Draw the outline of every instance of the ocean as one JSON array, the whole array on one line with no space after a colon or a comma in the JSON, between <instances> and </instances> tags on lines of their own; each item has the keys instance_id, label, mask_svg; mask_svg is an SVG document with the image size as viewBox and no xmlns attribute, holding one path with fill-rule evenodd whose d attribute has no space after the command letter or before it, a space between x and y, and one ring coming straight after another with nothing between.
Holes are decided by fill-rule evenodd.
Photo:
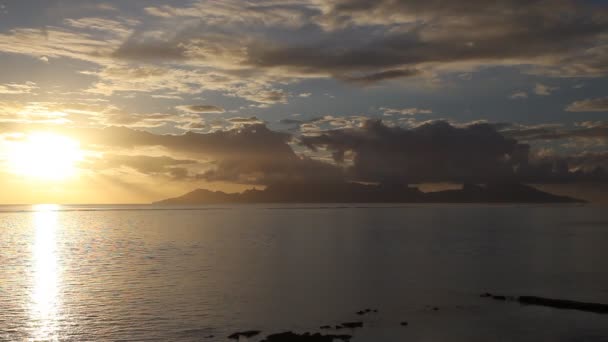
<instances>
[{"instance_id":1,"label":"ocean","mask_svg":"<svg viewBox=\"0 0 608 342\"><path fill-rule=\"evenodd\" d=\"M205 206L6 206L0 207L0 341L225 341L235 331L258 330L262 333L248 341L259 341L269 334L286 331L352 334L354 341L608 341L608 315L480 298L485 291L509 296L530 295L608 304L608 212L606 208L580 205L296 205L264 204ZM364 325L359 329L319 330L320 326L362 321ZM355 312L367 309L378 310L362 316Z\"/></svg>"}]
</instances>

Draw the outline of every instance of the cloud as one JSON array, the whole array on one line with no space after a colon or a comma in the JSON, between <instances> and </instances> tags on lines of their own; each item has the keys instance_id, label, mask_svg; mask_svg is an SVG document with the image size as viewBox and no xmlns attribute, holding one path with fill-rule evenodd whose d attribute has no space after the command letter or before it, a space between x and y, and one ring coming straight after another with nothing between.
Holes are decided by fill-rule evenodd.
<instances>
[{"instance_id":1,"label":"cloud","mask_svg":"<svg viewBox=\"0 0 608 342\"><path fill-rule=\"evenodd\" d=\"M559 88L557 87L551 87L537 82L534 88L534 92L536 95L545 96L551 95L551 93L555 90Z\"/></svg>"},{"instance_id":2,"label":"cloud","mask_svg":"<svg viewBox=\"0 0 608 342\"><path fill-rule=\"evenodd\" d=\"M139 22L133 19L126 21L128 22L113 20L104 18L88 17L75 19L65 19L63 23L74 28L85 30L92 30L111 34L116 36L125 38L132 33L131 27L137 24Z\"/></svg>"},{"instance_id":3,"label":"cloud","mask_svg":"<svg viewBox=\"0 0 608 342\"><path fill-rule=\"evenodd\" d=\"M39 88L34 82L27 82L23 84L10 83L6 84L0 84L0 94L9 95L31 94L34 91Z\"/></svg>"},{"instance_id":4,"label":"cloud","mask_svg":"<svg viewBox=\"0 0 608 342\"><path fill-rule=\"evenodd\" d=\"M397 79L436 79L444 73L468 74L481 67L501 65L517 67L525 72L560 77L599 77L608 73L608 65L604 57L608 51L605 35L608 28L608 18L600 14L604 6L581 1L561 0L557 2L508 0L495 1L490 5L480 0L443 4L433 1L292 0L283 2L268 0L249 2L228 0L224 1L192 1L185 5L150 5L143 10L149 15L140 21L129 18L79 17L65 19L61 27L33 28L16 28L0 34L0 52L33 56L42 60L68 58L92 63L82 74L97 78L89 90L92 94L113 95L124 93L170 93L177 96L213 91L250 101L261 107L287 103L289 95L282 87L309 78L331 78L364 86ZM536 93L549 94L552 89L544 87ZM116 10L107 4L94 7Z\"/></svg>"},{"instance_id":5,"label":"cloud","mask_svg":"<svg viewBox=\"0 0 608 342\"><path fill-rule=\"evenodd\" d=\"M602 98L595 98L587 99L576 101L567 106L565 110L571 112L608 112L608 97L604 97Z\"/></svg>"},{"instance_id":6,"label":"cloud","mask_svg":"<svg viewBox=\"0 0 608 342\"><path fill-rule=\"evenodd\" d=\"M96 121L101 124L107 126L122 126L136 128L148 128L165 126L169 124L181 129L187 129L196 127L198 125L204 126L204 120L197 115L193 114L184 114L154 113L139 114L137 113L129 113L118 110L111 112L99 117Z\"/></svg>"},{"instance_id":7,"label":"cloud","mask_svg":"<svg viewBox=\"0 0 608 342\"><path fill-rule=\"evenodd\" d=\"M194 160L176 159L166 156L129 155L106 154L101 158L89 161L85 167L98 171L113 169L124 167L128 168L149 176L166 176L172 178L176 178L183 179L188 177L187 169L182 167L198 163Z\"/></svg>"},{"instance_id":8,"label":"cloud","mask_svg":"<svg viewBox=\"0 0 608 342\"><path fill-rule=\"evenodd\" d=\"M350 173L353 178L361 181L410 183L444 181L487 181L512 177L514 167L527 163L528 145L520 144L515 140L504 137L489 124L476 124L460 128L455 127L445 122L438 121L410 129L398 127L389 127L379 121L369 121L361 128L327 131L317 136L305 136L301 138L302 145L314 150L324 148L332 151L335 162L343 162L345 154L353 154L353 164L350 168Z\"/></svg>"},{"instance_id":9,"label":"cloud","mask_svg":"<svg viewBox=\"0 0 608 342\"><path fill-rule=\"evenodd\" d=\"M266 104L283 103L287 103L288 94L286 92L279 90L266 90L256 93L251 93L249 94L241 93L242 96L253 101L260 103Z\"/></svg>"},{"instance_id":10,"label":"cloud","mask_svg":"<svg viewBox=\"0 0 608 342\"><path fill-rule=\"evenodd\" d=\"M176 95L166 94L168 95L162 94L153 94L149 97L161 99L176 100L183 100L183 97Z\"/></svg>"},{"instance_id":11,"label":"cloud","mask_svg":"<svg viewBox=\"0 0 608 342\"><path fill-rule=\"evenodd\" d=\"M227 121L237 125L245 125L258 124L262 124L265 122L261 120L254 116L255 117L246 117L248 118L240 117L236 117L227 119Z\"/></svg>"},{"instance_id":12,"label":"cloud","mask_svg":"<svg viewBox=\"0 0 608 342\"><path fill-rule=\"evenodd\" d=\"M430 109L412 108L394 109L394 108L381 107L380 109L384 114L384 115L388 116L397 114L398 115L408 115L427 114L431 114L434 112Z\"/></svg>"},{"instance_id":13,"label":"cloud","mask_svg":"<svg viewBox=\"0 0 608 342\"><path fill-rule=\"evenodd\" d=\"M78 139L83 149L90 149L103 154L103 158L92 160L86 167L92 170L107 170L115 173L128 170L148 175L190 181L224 182L267 185L288 182L338 182L349 181L408 184L430 182L475 182L512 181L545 183L584 180L608 180L608 176L597 168L605 165L605 152L597 151L560 155L541 153L530 154L530 146L522 142L534 136L553 134L552 139L568 139L574 137L608 136L608 126L598 123L586 123L575 129L568 131L553 127L521 128L513 125L480 123L455 126L443 121L428 122L409 128L388 125L380 121L337 118L326 116L299 125L312 125L317 128L302 129L303 134L298 137L268 129L265 124L256 123L256 118L233 118L226 121L234 128L206 133L165 134L161 135L126 127L111 126L103 129L58 125L52 126L36 124L0 123L0 134L45 130ZM522 141L515 140L513 132L517 128ZM296 138L301 146L292 144Z\"/></svg>"},{"instance_id":14,"label":"cloud","mask_svg":"<svg viewBox=\"0 0 608 342\"><path fill-rule=\"evenodd\" d=\"M180 105L182 106L177 106L176 109L185 112L198 114L215 113L223 113L226 111L222 108L217 106L211 105Z\"/></svg>"},{"instance_id":15,"label":"cloud","mask_svg":"<svg viewBox=\"0 0 608 342\"><path fill-rule=\"evenodd\" d=\"M364 84L371 84L387 80L409 77L415 76L419 76L422 72L420 70L410 69L404 69L400 70L396 69L394 70L387 70L376 72L360 75L354 75L350 74L344 75L338 75L337 77L350 82Z\"/></svg>"},{"instance_id":16,"label":"cloud","mask_svg":"<svg viewBox=\"0 0 608 342\"><path fill-rule=\"evenodd\" d=\"M506 136L523 141L529 142L538 141L551 141L573 139L599 139L601 140L608 139L608 124L601 122L584 122L572 127L565 127L559 124L549 124L528 126L516 125L507 125L501 129L501 133Z\"/></svg>"},{"instance_id":17,"label":"cloud","mask_svg":"<svg viewBox=\"0 0 608 342\"><path fill-rule=\"evenodd\" d=\"M509 97L512 99L523 99L528 98L528 94L527 93L522 91L519 91L514 93Z\"/></svg>"},{"instance_id":18,"label":"cloud","mask_svg":"<svg viewBox=\"0 0 608 342\"><path fill-rule=\"evenodd\" d=\"M238 25L252 26L257 25L272 27L296 28L304 25L308 22L308 18L312 12L309 7L312 5L309 1L293 0L278 2L274 0L260 0L253 2L244 2L240 0L224 0L220 2L198 1L193 1L189 6L179 7L167 5L145 7L145 12L149 15L166 19L177 19L182 20L191 18L195 18L207 22L211 25L221 25L225 26Z\"/></svg>"},{"instance_id":19,"label":"cloud","mask_svg":"<svg viewBox=\"0 0 608 342\"><path fill-rule=\"evenodd\" d=\"M189 177L200 180L233 182L243 184L268 184L272 182L293 181L313 181L342 179L342 169L337 166L296 154L289 144L292 138L290 134L270 130L263 124L255 124L248 118L248 124L227 130L220 130L209 133L199 133L189 132L179 135L160 135L125 127L111 126L103 129L59 126L51 127L47 125L45 131L53 132L71 137L81 142L82 147L102 151L109 151L110 160L106 163L99 161L106 168L125 166L143 173L166 173L166 168L172 168L179 165L188 168L197 167L188 172ZM26 132L40 130L40 125L0 124L0 132ZM141 155L141 151L150 149L159 152L178 161L174 162L166 159L135 158L131 162L127 156ZM122 157L112 157L112 151L121 151ZM199 165L188 162L196 161Z\"/></svg>"},{"instance_id":20,"label":"cloud","mask_svg":"<svg viewBox=\"0 0 608 342\"><path fill-rule=\"evenodd\" d=\"M602 38L608 27L608 20L603 16L597 16L595 7L574 1L562 1L549 7L542 1L529 1L505 0L494 2L489 6L485 1L459 2L445 4L434 1L400 1L386 0L365 2L357 0L326 1L320 0L316 9L322 13L314 17L314 22L322 27L323 31L317 33L317 39L298 40L296 36L288 41L271 41L249 44L247 64L261 68L276 68L300 75L327 75L353 82L370 83L396 78L423 75L422 70L443 71L469 69L487 65L531 65L535 68L522 67L530 72L543 73L560 70L567 76L599 76L606 73L608 66L600 55L607 43ZM583 56L573 51L586 51Z\"/></svg>"}]
</instances>

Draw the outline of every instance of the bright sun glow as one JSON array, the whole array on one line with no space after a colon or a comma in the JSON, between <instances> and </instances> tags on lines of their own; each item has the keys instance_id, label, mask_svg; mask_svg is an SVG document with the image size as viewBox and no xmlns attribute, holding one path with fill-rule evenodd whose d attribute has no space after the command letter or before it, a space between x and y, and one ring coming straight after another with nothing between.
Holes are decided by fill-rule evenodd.
<instances>
[{"instance_id":1,"label":"bright sun glow","mask_svg":"<svg viewBox=\"0 0 608 342\"><path fill-rule=\"evenodd\" d=\"M31 178L43 180L63 180L75 175L76 171L76 163L82 159L83 154L78 142L67 137L51 133L31 133L23 140L14 142L10 147L8 153L8 162L11 171L16 174Z\"/></svg>"}]
</instances>

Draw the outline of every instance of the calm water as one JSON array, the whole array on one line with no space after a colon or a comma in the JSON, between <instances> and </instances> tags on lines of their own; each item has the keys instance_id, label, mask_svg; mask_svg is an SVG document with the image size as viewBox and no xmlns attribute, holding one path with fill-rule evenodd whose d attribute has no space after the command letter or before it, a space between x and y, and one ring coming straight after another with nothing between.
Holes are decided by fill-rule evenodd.
<instances>
[{"instance_id":1,"label":"calm water","mask_svg":"<svg viewBox=\"0 0 608 342\"><path fill-rule=\"evenodd\" d=\"M367 327L354 332L356 341L608 341L608 315L526 306L483 299L478 295L486 291L516 295L535 295L608 303L608 211L604 208L577 206L414 206L395 208L317 208L310 206L263 205L192 208L197 210L141 210L154 208L133 206L109 207L0 207L0 340L151 341L220 341L236 330L260 329L266 334L287 330L316 331L319 326L363 319ZM381 312L361 318L353 313L364 308L377 308ZM403 319L411 324L407 327L398 326Z\"/></svg>"}]
</instances>

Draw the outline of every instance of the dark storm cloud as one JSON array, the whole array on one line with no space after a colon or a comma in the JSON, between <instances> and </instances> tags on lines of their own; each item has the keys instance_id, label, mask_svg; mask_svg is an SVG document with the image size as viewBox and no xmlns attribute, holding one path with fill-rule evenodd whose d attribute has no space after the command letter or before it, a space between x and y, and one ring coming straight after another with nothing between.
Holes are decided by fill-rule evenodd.
<instances>
[{"instance_id":1,"label":"dark storm cloud","mask_svg":"<svg viewBox=\"0 0 608 342\"><path fill-rule=\"evenodd\" d=\"M264 11L264 15L259 17L245 11L242 3L232 1L230 7L203 2L192 8L173 9L169 17L201 17L200 25L188 26L164 40L151 39L139 34L123 43L113 54L118 57L136 60L160 59L171 60L188 60L198 65L217 67L231 73L238 72L242 77L262 74L269 70L274 77L301 77L328 76L359 83L372 83L390 79L423 75L426 71L436 71L492 65L524 65L531 72L549 74L555 76L602 76L608 71L607 49L608 13L606 4L569 0L507 0L493 1L385 0L373 1L351 0L321 0L308 3L301 1L292 2L284 7L271 4L253 6ZM266 31L262 29L283 26L289 17L298 19L300 24L274 31ZM266 103L284 102L283 94L269 94Z\"/></svg>"},{"instance_id":2,"label":"dark storm cloud","mask_svg":"<svg viewBox=\"0 0 608 342\"><path fill-rule=\"evenodd\" d=\"M353 177L359 180L377 182L398 182L409 183L443 181L486 181L509 178L513 175L514 168L527 163L528 146L503 136L490 125L484 124L476 124L461 128L454 127L445 122L434 122L412 129L406 129L399 127L389 127L378 121L368 121L363 128L327 131L318 136L302 137L302 144L312 149L325 148L333 152L335 161L341 162L348 153L353 154L353 164L350 170Z\"/></svg>"},{"instance_id":3,"label":"dark storm cloud","mask_svg":"<svg viewBox=\"0 0 608 342\"><path fill-rule=\"evenodd\" d=\"M286 159L272 158L267 159L263 162L256 160L223 159L215 163L215 167L211 170L198 175L197 178L212 181L226 181L244 184L269 184L291 182L310 182L314 183L332 181L343 181L344 177L341 169L331 164L305 157L290 157Z\"/></svg>"},{"instance_id":4,"label":"dark storm cloud","mask_svg":"<svg viewBox=\"0 0 608 342\"><path fill-rule=\"evenodd\" d=\"M434 1L397 1L393 0L375 1L345 0L325 2L324 13L316 18L317 23L324 26L326 30L317 41L299 42L295 40L273 44L258 44L249 48L248 63L258 67L288 67L303 73L316 73L323 72L345 80L354 79L353 73L369 73L369 82L390 78L417 75L416 69L430 63L468 63L474 65L510 63L540 65L547 67L570 67L568 72L599 76L608 70L608 63L598 49L588 54L579 53L590 47L598 48L607 44L604 36L608 29L608 16L603 5L593 8L580 1L519 1L515 0L456 2ZM570 59L575 51L579 60Z\"/></svg>"}]
</instances>

